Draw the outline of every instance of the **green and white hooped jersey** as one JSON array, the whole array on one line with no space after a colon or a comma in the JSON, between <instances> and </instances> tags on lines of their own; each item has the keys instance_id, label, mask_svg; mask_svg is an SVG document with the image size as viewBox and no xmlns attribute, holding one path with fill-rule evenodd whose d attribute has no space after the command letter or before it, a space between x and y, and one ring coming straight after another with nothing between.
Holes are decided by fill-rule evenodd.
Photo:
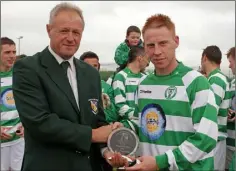
<instances>
[{"instance_id":1,"label":"green and white hooped jersey","mask_svg":"<svg viewBox=\"0 0 236 171\"><path fill-rule=\"evenodd\" d=\"M150 155L156 157L156 161L160 169L167 168L171 170L197 170L214 170L213 150L216 145L218 132L217 123L217 108L214 95L206 78L199 73L185 66L180 62L177 67L170 75L164 76L159 76L155 74L150 74L140 80L135 100L137 105L135 115L137 118L136 122L132 121L133 127L138 127L138 132L140 144L141 155Z\"/></svg>"},{"instance_id":2,"label":"green and white hooped jersey","mask_svg":"<svg viewBox=\"0 0 236 171\"><path fill-rule=\"evenodd\" d=\"M140 78L145 75L141 73L136 74L132 73L132 72L127 66L125 69L117 73L114 78L112 86L114 91L115 104L119 115L123 118L129 118L133 116L135 108L135 104L134 97Z\"/></svg>"},{"instance_id":3,"label":"green and white hooped jersey","mask_svg":"<svg viewBox=\"0 0 236 171\"><path fill-rule=\"evenodd\" d=\"M14 144L22 140L23 139L18 136L17 136L15 132L16 132L18 126L21 125L20 119L18 113L16 109L15 102L13 97L12 84L12 70L8 71L10 72L2 72L0 73L1 79L1 101L0 105L1 115L1 127L5 127L3 128L6 129L6 132L11 134L12 136L12 138L8 140L1 140L1 147L9 146Z\"/></svg>"},{"instance_id":4,"label":"green and white hooped jersey","mask_svg":"<svg viewBox=\"0 0 236 171\"><path fill-rule=\"evenodd\" d=\"M227 125L227 132L228 136L226 141L227 143L227 148L233 151L235 151L235 138L236 134L235 127L235 122L228 122ZM230 108L235 111L236 111L236 98L235 81L235 77L231 82L230 86L231 100L232 98Z\"/></svg>"},{"instance_id":5,"label":"green and white hooped jersey","mask_svg":"<svg viewBox=\"0 0 236 171\"><path fill-rule=\"evenodd\" d=\"M213 90L215 96L216 102L217 105L219 109L217 118L218 124L218 141L223 140L225 140L227 137L227 121L228 109L230 105L230 101L231 99L229 89L229 84L227 78L220 70L221 69L215 69L209 74L208 79L209 82Z\"/></svg>"},{"instance_id":6,"label":"green and white hooped jersey","mask_svg":"<svg viewBox=\"0 0 236 171\"><path fill-rule=\"evenodd\" d=\"M106 82L108 84L111 86L112 86L113 76L113 75L109 77Z\"/></svg>"}]
</instances>

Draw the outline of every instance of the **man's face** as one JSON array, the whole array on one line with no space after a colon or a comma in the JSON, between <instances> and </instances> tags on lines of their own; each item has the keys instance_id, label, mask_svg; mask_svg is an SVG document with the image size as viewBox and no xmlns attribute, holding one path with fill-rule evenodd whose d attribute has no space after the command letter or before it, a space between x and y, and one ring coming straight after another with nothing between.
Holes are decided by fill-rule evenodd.
<instances>
[{"instance_id":1,"label":"man's face","mask_svg":"<svg viewBox=\"0 0 236 171\"><path fill-rule=\"evenodd\" d=\"M140 40L140 38L141 34L136 32L130 32L128 36L126 38L128 41L130 46L137 46Z\"/></svg>"},{"instance_id":2,"label":"man's face","mask_svg":"<svg viewBox=\"0 0 236 171\"><path fill-rule=\"evenodd\" d=\"M85 58L84 61L85 62L92 66L98 70L99 70L99 63L98 59L94 58Z\"/></svg>"},{"instance_id":3,"label":"man's face","mask_svg":"<svg viewBox=\"0 0 236 171\"><path fill-rule=\"evenodd\" d=\"M139 59L140 66L141 72L145 71L145 68L149 65L150 61L149 57L146 55L142 55L144 56L140 56Z\"/></svg>"},{"instance_id":4,"label":"man's face","mask_svg":"<svg viewBox=\"0 0 236 171\"><path fill-rule=\"evenodd\" d=\"M1 48L2 48L1 51L1 65L7 68L11 68L13 65L16 59L16 46L14 45L4 44L6 45L2 45Z\"/></svg>"},{"instance_id":5,"label":"man's face","mask_svg":"<svg viewBox=\"0 0 236 171\"><path fill-rule=\"evenodd\" d=\"M60 56L65 59L67 59L73 56L79 48L83 30L83 24L82 20L78 14L74 11L70 11L66 10L68 11L63 11L59 12L57 16L55 16L51 24L47 25L47 30L50 40L50 44L52 49Z\"/></svg>"},{"instance_id":6,"label":"man's face","mask_svg":"<svg viewBox=\"0 0 236 171\"><path fill-rule=\"evenodd\" d=\"M175 50L178 46L179 42L179 40L177 36L174 36L173 32L169 30L165 27L162 27L158 28L150 28L146 30L143 36L144 36L144 45L146 54L149 56L151 61L154 65L156 69L164 69L168 67L171 63L175 57Z\"/></svg>"},{"instance_id":7,"label":"man's face","mask_svg":"<svg viewBox=\"0 0 236 171\"><path fill-rule=\"evenodd\" d=\"M236 73L235 68L235 59L231 54L228 59L229 63L229 67L234 75L235 75L235 71Z\"/></svg>"}]
</instances>

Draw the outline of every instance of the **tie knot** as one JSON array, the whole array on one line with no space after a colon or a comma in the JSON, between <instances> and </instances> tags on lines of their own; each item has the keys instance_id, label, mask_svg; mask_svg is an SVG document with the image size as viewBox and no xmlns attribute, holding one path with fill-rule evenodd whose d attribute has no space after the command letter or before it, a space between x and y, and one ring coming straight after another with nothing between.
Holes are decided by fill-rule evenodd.
<instances>
[{"instance_id":1,"label":"tie knot","mask_svg":"<svg viewBox=\"0 0 236 171\"><path fill-rule=\"evenodd\" d=\"M60 64L66 74L67 74L67 70L70 65L70 63L68 61L64 61Z\"/></svg>"}]
</instances>

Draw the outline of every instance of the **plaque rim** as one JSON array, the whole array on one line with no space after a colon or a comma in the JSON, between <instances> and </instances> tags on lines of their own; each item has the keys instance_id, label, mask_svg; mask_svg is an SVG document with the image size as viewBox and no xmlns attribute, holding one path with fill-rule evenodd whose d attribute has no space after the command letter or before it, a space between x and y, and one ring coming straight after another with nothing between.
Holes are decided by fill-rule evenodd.
<instances>
[{"instance_id":1,"label":"plaque rim","mask_svg":"<svg viewBox=\"0 0 236 171\"><path fill-rule=\"evenodd\" d=\"M108 138L107 145L109 150L114 153L113 149L111 147L110 140L113 134L121 130L126 130L132 134L134 135L136 142L135 148L133 149L134 150L127 155L132 155L137 151L139 144L139 139L135 132L132 130L128 128L124 127L121 127L111 132Z\"/></svg>"}]
</instances>

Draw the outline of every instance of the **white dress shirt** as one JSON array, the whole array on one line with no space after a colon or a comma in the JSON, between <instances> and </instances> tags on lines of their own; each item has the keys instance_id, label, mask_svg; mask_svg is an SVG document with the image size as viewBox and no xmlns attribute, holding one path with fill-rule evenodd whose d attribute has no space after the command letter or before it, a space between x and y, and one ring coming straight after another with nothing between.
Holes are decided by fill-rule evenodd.
<instances>
[{"instance_id":1,"label":"white dress shirt","mask_svg":"<svg viewBox=\"0 0 236 171\"><path fill-rule=\"evenodd\" d=\"M67 70L67 76L69 80L69 82L71 86L74 96L75 97L78 108L79 108L79 103L78 90L77 86L76 69L73 61L74 59L74 57L69 58L71 59L65 60L58 55L51 49L50 44L48 48L50 52L55 58L58 62L60 64L65 61L68 61L70 65Z\"/></svg>"}]
</instances>

